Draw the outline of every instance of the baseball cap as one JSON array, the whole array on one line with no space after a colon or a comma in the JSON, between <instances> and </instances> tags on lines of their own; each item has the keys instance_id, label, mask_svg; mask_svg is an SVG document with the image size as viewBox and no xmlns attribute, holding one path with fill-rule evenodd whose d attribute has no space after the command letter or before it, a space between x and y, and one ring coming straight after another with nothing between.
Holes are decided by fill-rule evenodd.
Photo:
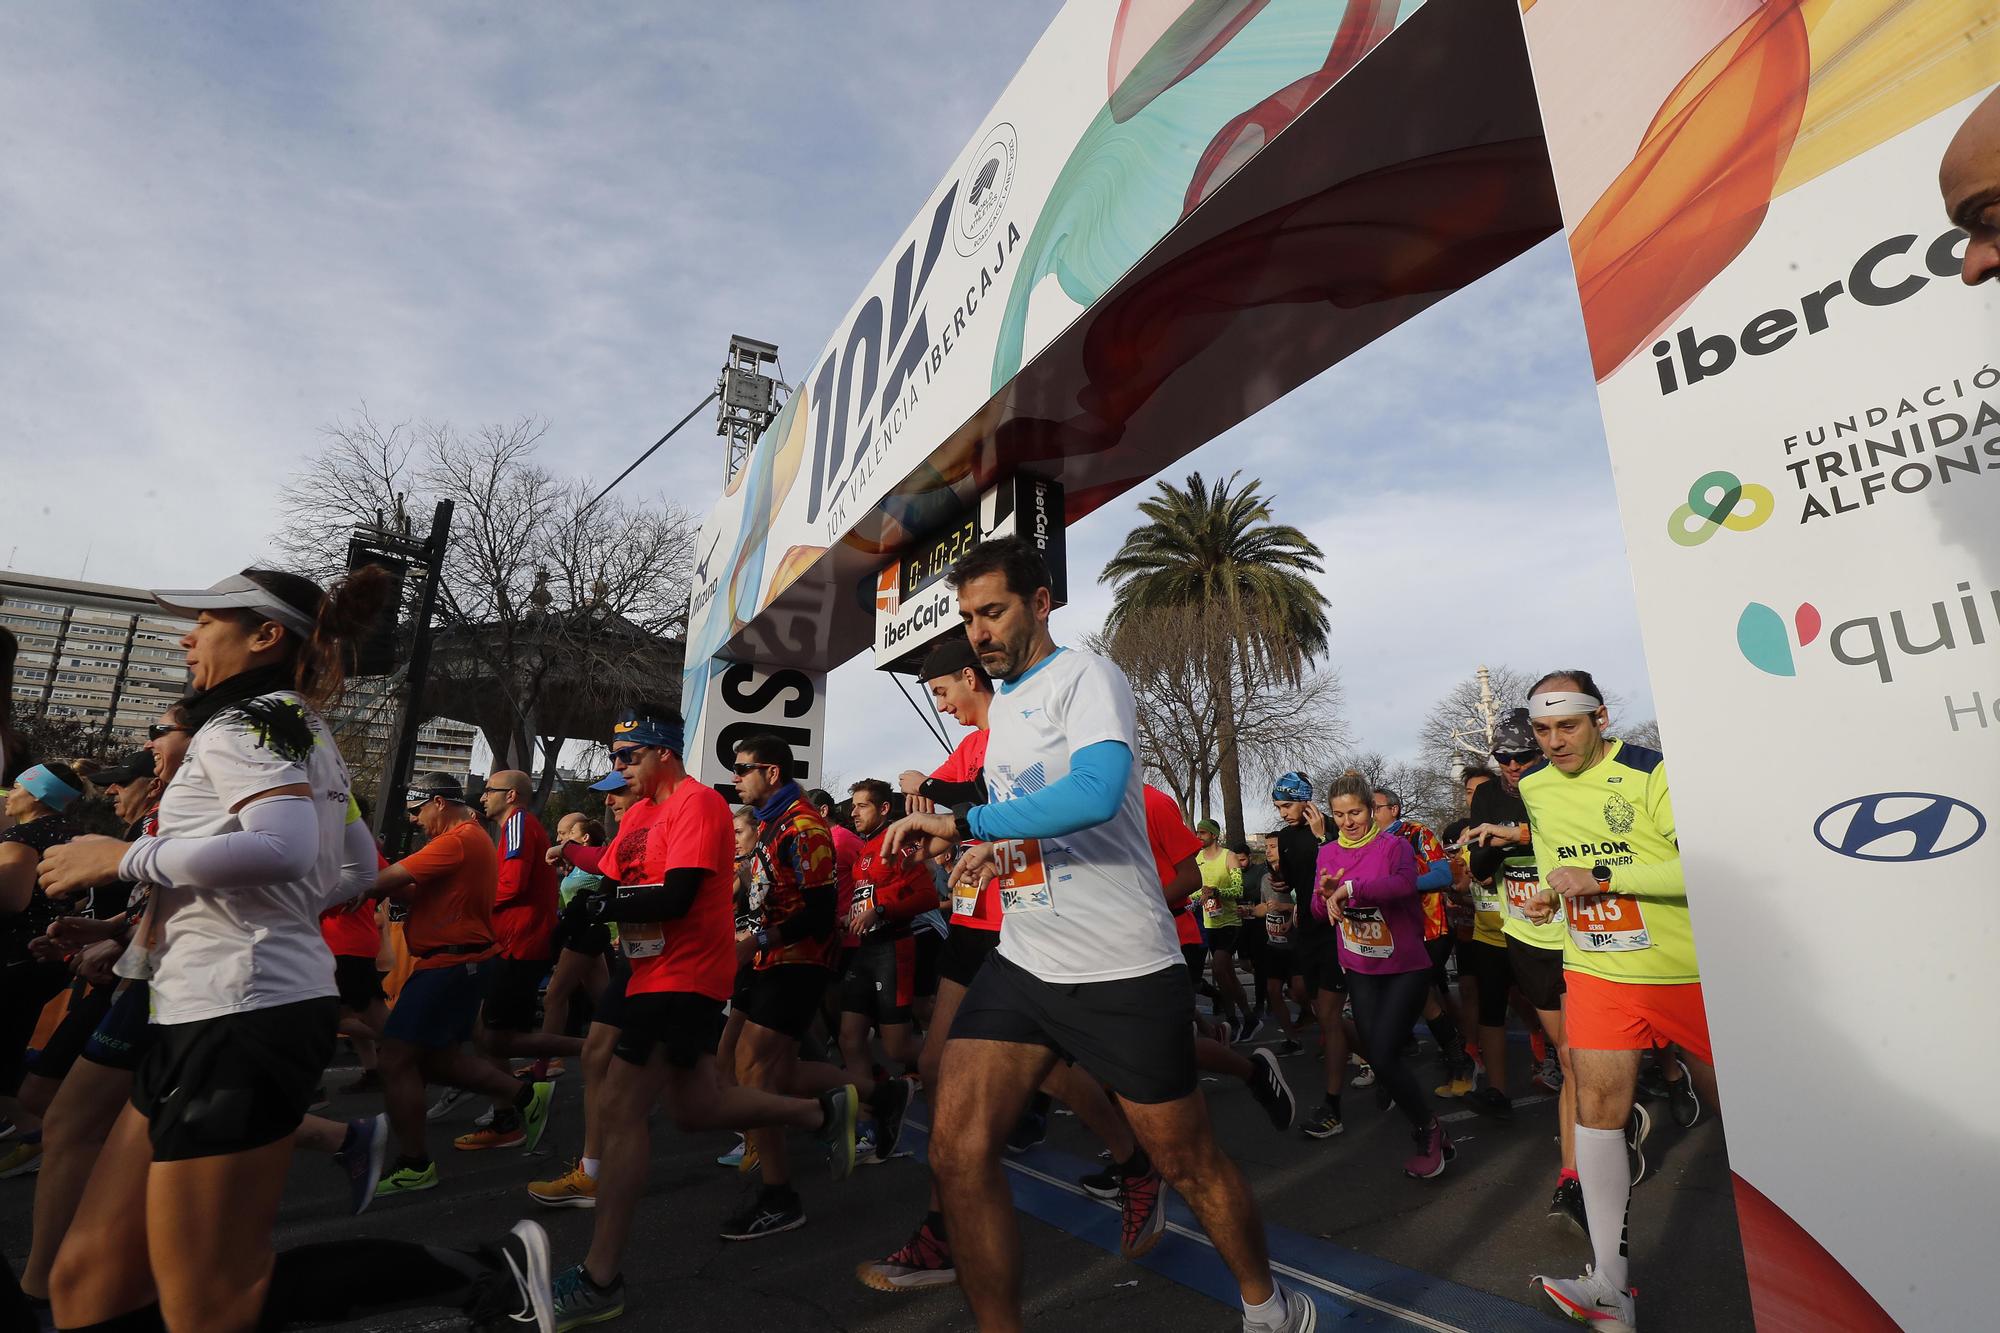
<instances>
[{"instance_id":1,"label":"baseball cap","mask_svg":"<svg viewBox=\"0 0 2000 1333\"><path fill-rule=\"evenodd\" d=\"M100 789L128 785L142 779L150 779L156 772L153 751L146 749L140 749L128 753L112 766L92 774L90 778L91 783Z\"/></svg>"},{"instance_id":2,"label":"baseball cap","mask_svg":"<svg viewBox=\"0 0 2000 1333\"><path fill-rule=\"evenodd\" d=\"M919 669L919 678L924 681L953 676L964 669L971 669L983 676L987 674L962 631L947 636L929 651Z\"/></svg>"},{"instance_id":3,"label":"baseball cap","mask_svg":"<svg viewBox=\"0 0 2000 1333\"><path fill-rule=\"evenodd\" d=\"M589 785L589 790L602 793L607 793L622 790L630 784L622 772L614 770L604 777Z\"/></svg>"},{"instance_id":4,"label":"baseball cap","mask_svg":"<svg viewBox=\"0 0 2000 1333\"><path fill-rule=\"evenodd\" d=\"M1527 709L1520 707L1509 711L1495 727L1492 748L1493 754L1534 752L1538 749L1532 730Z\"/></svg>"},{"instance_id":5,"label":"baseball cap","mask_svg":"<svg viewBox=\"0 0 2000 1333\"><path fill-rule=\"evenodd\" d=\"M163 609L194 619L202 610L249 609L303 636L312 635L324 594L317 584L300 576L267 570L247 569L223 579L205 589L181 590L154 590L150 594Z\"/></svg>"}]
</instances>

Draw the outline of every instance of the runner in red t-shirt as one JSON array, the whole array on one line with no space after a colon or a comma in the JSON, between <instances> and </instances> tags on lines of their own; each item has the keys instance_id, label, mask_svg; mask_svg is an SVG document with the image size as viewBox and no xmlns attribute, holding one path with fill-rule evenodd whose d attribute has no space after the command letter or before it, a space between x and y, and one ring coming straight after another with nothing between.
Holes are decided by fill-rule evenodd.
<instances>
[{"instance_id":1,"label":"runner in red t-shirt","mask_svg":"<svg viewBox=\"0 0 2000 1333\"><path fill-rule=\"evenodd\" d=\"M644 1193L652 1154L646 1114L663 1096L679 1128L688 1132L714 1128L799 1128L819 1132L832 1143L837 1177L853 1168L857 1094L850 1084L807 1099L721 1083L714 1057L735 970L733 911L734 837L730 810L720 795L688 774L682 763L683 723L675 709L653 703L628 709L614 728L611 759L654 810L641 833L621 839L613 858L619 887L599 908L603 918L619 922L621 948L633 967L624 1002L623 1025L601 1099L603 1158L598 1178L592 1246L585 1261L556 1275L552 1288L557 1318L565 1326L614 1318L625 1309L620 1263L637 1202Z\"/></svg>"},{"instance_id":2,"label":"runner in red t-shirt","mask_svg":"<svg viewBox=\"0 0 2000 1333\"><path fill-rule=\"evenodd\" d=\"M327 909L320 916L321 934L335 960L335 981L341 1000L340 1032L349 1038L364 1072L341 1090L347 1093L380 1091L376 1041L386 1022L388 1011L383 984L385 973L377 964L381 945L380 902L366 894ZM349 823L359 820L362 815L350 799ZM377 870L390 863L376 850Z\"/></svg>"},{"instance_id":3,"label":"runner in red t-shirt","mask_svg":"<svg viewBox=\"0 0 2000 1333\"><path fill-rule=\"evenodd\" d=\"M880 779L866 779L850 787L852 816L861 845L854 872L855 886L850 912L845 919L848 965L838 986L840 1013L838 1038L846 1069L858 1072L873 1068L869 1028L879 1031L888 1058L907 1069L915 1066L918 1054L912 1016L916 955L911 923L916 916L939 907L937 884L914 843L903 854L884 856L881 837L892 819L892 789Z\"/></svg>"}]
</instances>

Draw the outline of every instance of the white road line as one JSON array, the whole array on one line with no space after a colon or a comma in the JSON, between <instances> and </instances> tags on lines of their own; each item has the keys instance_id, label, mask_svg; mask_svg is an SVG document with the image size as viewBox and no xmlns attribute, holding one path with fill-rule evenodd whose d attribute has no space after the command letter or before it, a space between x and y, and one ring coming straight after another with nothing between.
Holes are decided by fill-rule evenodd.
<instances>
[{"instance_id":1,"label":"white road line","mask_svg":"<svg viewBox=\"0 0 2000 1333\"><path fill-rule=\"evenodd\" d=\"M1271 1266L1274 1272L1294 1281L1317 1288L1340 1300L1372 1309L1434 1333L1472 1333L1468 1329L1394 1304L1364 1292L1343 1286L1308 1271L1274 1261ZM1082 1198L1095 1205L1116 1211L1118 1206L1110 1201L1097 1199L1072 1182L1053 1176L1014 1160L1003 1163L1010 1169ZM1213 1243L1206 1234L1170 1221L1166 1228L1176 1234L1213 1249Z\"/></svg>"}]
</instances>

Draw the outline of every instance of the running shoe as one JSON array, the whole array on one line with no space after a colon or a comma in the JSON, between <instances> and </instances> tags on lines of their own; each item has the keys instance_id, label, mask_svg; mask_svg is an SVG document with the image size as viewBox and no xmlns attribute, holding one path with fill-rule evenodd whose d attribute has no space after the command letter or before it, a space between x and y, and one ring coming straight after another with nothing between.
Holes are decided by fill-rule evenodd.
<instances>
[{"instance_id":1,"label":"running shoe","mask_svg":"<svg viewBox=\"0 0 2000 1333\"><path fill-rule=\"evenodd\" d=\"M533 1152L537 1147L546 1129L552 1107L553 1084L545 1079L532 1084L533 1091L529 1104L520 1110L521 1125L526 1137L523 1147L524 1151Z\"/></svg>"},{"instance_id":2,"label":"running shoe","mask_svg":"<svg viewBox=\"0 0 2000 1333\"><path fill-rule=\"evenodd\" d=\"M717 1156L715 1160L717 1166L732 1169L740 1168L746 1155L750 1151L747 1136L739 1135L735 1143L729 1150Z\"/></svg>"},{"instance_id":3,"label":"running shoe","mask_svg":"<svg viewBox=\"0 0 2000 1333\"><path fill-rule=\"evenodd\" d=\"M1163 1181L1158 1171L1149 1169L1142 1175L1120 1175L1119 1203L1122 1221L1121 1255L1128 1260L1135 1260L1150 1252L1158 1242L1165 1229L1166 1217L1162 1195Z\"/></svg>"},{"instance_id":4,"label":"running shoe","mask_svg":"<svg viewBox=\"0 0 2000 1333\"><path fill-rule=\"evenodd\" d=\"M1419 1149L1403 1164L1406 1175L1416 1179L1431 1179L1443 1173L1446 1163L1455 1158L1455 1150L1440 1120L1433 1116L1428 1126L1413 1130L1413 1138Z\"/></svg>"},{"instance_id":5,"label":"running shoe","mask_svg":"<svg viewBox=\"0 0 2000 1333\"><path fill-rule=\"evenodd\" d=\"M1343 1126L1338 1116L1329 1105L1323 1104L1301 1127L1304 1136L1316 1139L1326 1139L1340 1135L1343 1131Z\"/></svg>"},{"instance_id":6,"label":"running shoe","mask_svg":"<svg viewBox=\"0 0 2000 1333\"><path fill-rule=\"evenodd\" d=\"M1663 1101L1669 1098L1671 1091L1670 1086L1655 1063L1649 1061L1643 1065L1639 1073L1636 1086L1637 1094L1641 1099L1649 1101Z\"/></svg>"},{"instance_id":7,"label":"running shoe","mask_svg":"<svg viewBox=\"0 0 2000 1333\"><path fill-rule=\"evenodd\" d=\"M957 1280L951 1252L946 1242L935 1234L927 1223L922 1224L906 1245L882 1260L863 1263L856 1268L856 1276L864 1284L881 1292L904 1292L955 1284Z\"/></svg>"},{"instance_id":8,"label":"running shoe","mask_svg":"<svg viewBox=\"0 0 2000 1333\"><path fill-rule=\"evenodd\" d=\"M832 1177L835 1181L844 1180L852 1173L856 1159L858 1091L851 1083L819 1094L818 1100L825 1118L819 1137L828 1146Z\"/></svg>"},{"instance_id":9,"label":"running shoe","mask_svg":"<svg viewBox=\"0 0 2000 1333\"><path fill-rule=\"evenodd\" d=\"M870 1106L873 1119L875 1150L870 1156L879 1161L885 1161L897 1155L903 1131L906 1113L914 1092L914 1084L908 1078L885 1078L876 1082L876 1092Z\"/></svg>"},{"instance_id":10,"label":"running shoe","mask_svg":"<svg viewBox=\"0 0 2000 1333\"><path fill-rule=\"evenodd\" d=\"M1500 1121L1510 1121L1513 1113L1511 1098L1489 1085L1472 1093L1465 1099L1472 1109Z\"/></svg>"},{"instance_id":11,"label":"running shoe","mask_svg":"<svg viewBox=\"0 0 2000 1333\"><path fill-rule=\"evenodd\" d=\"M492 1125L496 1116L496 1106L490 1103L473 1121L475 1128L486 1128Z\"/></svg>"},{"instance_id":12,"label":"running shoe","mask_svg":"<svg viewBox=\"0 0 2000 1333\"><path fill-rule=\"evenodd\" d=\"M1278 1043L1276 1051L1279 1056L1293 1056L1303 1053L1305 1048L1301 1043L1291 1037L1287 1037Z\"/></svg>"},{"instance_id":13,"label":"running shoe","mask_svg":"<svg viewBox=\"0 0 2000 1333\"><path fill-rule=\"evenodd\" d=\"M537 1203L550 1207L573 1208L594 1208L596 1182L578 1161L563 1175L552 1180L531 1182L526 1191Z\"/></svg>"},{"instance_id":14,"label":"running shoe","mask_svg":"<svg viewBox=\"0 0 2000 1333\"><path fill-rule=\"evenodd\" d=\"M340 1089L343 1095L374 1093L382 1090L382 1084L378 1070L363 1070L358 1076Z\"/></svg>"},{"instance_id":15,"label":"running shoe","mask_svg":"<svg viewBox=\"0 0 2000 1333\"><path fill-rule=\"evenodd\" d=\"M772 1188L766 1187L759 1190L755 1199L743 1209L726 1220L719 1233L721 1239L729 1241L749 1241L796 1229L804 1225L806 1219L799 1196L788 1187Z\"/></svg>"},{"instance_id":16,"label":"running shoe","mask_svg":"<svg viewBox=\"0 0 2000 1333\"><path fill-rule=\"evenodd\" d=\"M1548 1215L1551 1221L1571 1227L1585 1239L1589 1238L1587 1216L1580 1181L1571 1175L1560 1179L1550 1203Z\"/></svg>"},{"instance_id":17,"label":"running shoe","mask_svg":"<svg viewBox=\"0 0 2000 1333\"><path fill-rule=\"evenodd\" d=\"M1269 1049L1257 1049L1250 1057L1253 1073L1248 1085L1252 1095L1265 1110L1274 1128L1280 1132L1288 1131L1296 1121L1297 1111L1296 1100L1276 1058Z\"/></svg>"},{"instance_id":18,"label":"running shoe","mask_svg":"<svg viewBox=\"0 0 2000 1333\"><path fill-rule=\"evenodd\" d=\"M313 1093L307 1109L311 1112L316 1112L327 1108L330 1104L330 1099L323 1085L316 1088Z\"/></svg>"},{"instance_id":19,"label":"running shoe","mask_svg":"<svg viewBox=\"0 0 2000 1333\"><path fill-rule=\"evenodd\" d=\"M583 1266L579 1264L556 1275L551 1292L556 1333L614 1320L625 1312L625 1286L622 1276L614 1277L608 1286L600 1286L591 1279Z\"/></svg>"},{"instance_id":20,"label":"running shoe","mask_svg":"<svg viewBox=\"0 0 2000 1333\"><path fill-rule=\"evenodd\" d=\"M1445 1082L1434 1089L1435 1095L1442 1097L1464 1097L1473 1092L1475 1084L1473 1067L1471 1061L1462 1059L1447 1060L1447 1077Z\"/></svg>"},{"instance_id":21,"label":"running shoe","mask_svg":"<svg viewBox=\"0 0 2000 1333\"><path fill-rule=\"evenodd\" d=\"M448 1087L432 1105L427 1109L426 1118L428 1122L437 1122L447 1118L468 1094L457 1088Z\"/></svg>"},{"instance_id":22,"label":"running shoe","mask_svg":"<svg viewBox=\"0 0 2000 1333\"><path fill-rule=\"evenodd\" d=\"M1551 1053L1540 1061L1532 1080L1534 1086L1552 1095L1560 1094L1565 1079L1558 1057Z\"/></svg>"},{"instance_id":23,"label":"running shoe","mask_svg":"<svg viewBox=\"0 0 2000 1333\"><path fill-rule=\"evenodd\" d=\"M870 1122L862 1122L857 1126L856 1139L856 1164L881 1164L877 1154L877 1144L875 1126Z\"/></svg>"},{"instance_id":24,"label":"running shoe","mask_svg":"<svg viewBox=\"0 0 2000 1333\"><path fill-rule=\"evenodd\" d=\"M1023 1154L1042 1144L1046 1140L1048 1115L1031 1108L1024 1112L1008 1135L1005 1146L1008 1153Z\"/></svg>"},{"instance_id":25,"label":"running shoe","mask_svg":"<svg viewBox=\"0 0 2000 1333\"><path fill-rule=\"evenodd\" d=\"M1376 1081L1375 1072L1367 1062L1355 1061L1350 1063L1350 1075L1347 1083L1355 1089L1363 1089L1373 1086Z\"/></svg>"},{"instance_id":26,"label":"running shoe","mask_svg":"<svg viewBox=\"0 0 2000 1333\"><path fill-rule=\"evenodd\" d=\"M760 1154L755 1143L748 1143L742 1155L737 1168L740 1173L747 1174L757 1172L761 1164Z\"/></svg>"},{"instance_id":27,"label":"running shoe","mask_svg":"<svg viewBox=\"0 0 2000 1333\"><path fill-rule=\"evenodd\" d=\"M544 1077L551 1081L562 1077L566 1072L565 1062L561 1057L549 1059L546 1063Z\"/></svg>"},{"instance_id":28,"label":"running shoe","mask_svg":"<svg viewBox=\"0 0 2000 1333\"><path fill-rule=\"evenodd\" d=\"M1604 1333L1636 1333L1636 1290L1619 1291L1587 1265L1583 1276L1575 1279L1560 1279L1538 1276L1532 1280L1563 1314Z\"/></svg>"},{"instance_id":29,"label":"running shoe","mask_svg":"<svg viewBox=\"0 0 2000 1333\"><path fill-rule=\"evenodd\" d=\"M351 1213L356 1216L364 1212L375 1196L381 1177L389 1134L386 1114L379 1114L371 1118L354 1119L348 1122L349 1134L341 1149L335 1153L335 1160L343 1169L349 1181Z\"/></svg>"},{"instance_id":30,"label":"running shoe","mask_svg":"<svg viewBox=\"0 0 2000 1333\"><path fill-rule=\"evenodd\" d=\"M1667 1085L1670 1114L1677 1125L1684 1129L1692 1128L1701 1121L1704 1109L1685 1061L1677 1061L1680 1071L1680 1077Z\"/></svg>"},{"instance_id":31,"label":"running shoe","mask_svg":"<svg viewBox=\"0 0 2000 1333\"><path fill-rule=\"evenodd\" d=\"M0 1116L0 1142L13 1138L18 1131L18 1125L12 1120Z\"/></svg>"},{"instance_id":32,"label":"running shoe","mask_svg":"<svg viewBox=\"0 0 2000 1333\"><path fill-rule=\"evenodd\" d=\"M0 1156L0 1179L11 1178L38 1172L41 1166L43 1149L39 1132L30 1138L23 1135L4 1156Z\"/></svg>"},{"instance_id":33,"label":"running shoe","mask_svg":"<svg viewBox=\"0 0 2000 1333\"><path fill-rule=\"evenodd\" d=\"M454 1139L453 1144L455 1149L463 1151L476 1151L489 1149L518 1147L526 1144L527 1136L521 1117L514 1117L513 1123L504 1127L493 1125L471 1131Z\"/></svg>"},{"instance_id":34,"label":"running shoe","mask_svg":"<svg viewBox=\"0 0 2000 1333\"><path fill-rule=\"evenodd\" d=\"M1635 1186L1645 1179L1649 1169L1645 1146L1651 1127L1651 1116L1642 1103L1634 1103L1625 1131L1628 1159L1631 1175L1631 1184Z\"/></svg>"},{"instance_id":35,"label":"running shoe","mask_svg":"<svg viewBox=\"0 0 2000 1333\"><path fill-rule=\"evenodd\" d=\"M1280 1287L1285 1303L1285 1317L1275 1333L1314 1333L1317 1322L1317 1308L1309 1295L1300 1290ZM1244 1333L1263 1333L1262 1329L1252 1325L1247 1318L1243 1325Z\"/></svg>"},{"instance_id":36,"label":"running shoe","mask_svg":"<svg viewBox=\"0 0 2000 1333\"><path fill-rule=\"evenodd\" d=\"M374 1193L377 1198L430 1190L439 1185L439 1177L434 1160L421 1168L400 1166L381 1177Z\"/></svg>"},{"instance_id":37,"label":"running shoe","mask_svg":"<svg viewBox=\"0 0 2000 1333\"><path fill-rule=\"evenodd\" d=\"M476 1281L464 1312L472 1328L495 1332L532 1325L541 1333L559 1333L551 1296L551 1271L548 1238L539 1223L524 1219L514 1224L507 1239L494 1246L482 1247L477 1256L489 1271Z\"/></svg>"},{"instance_id":38,"label":"running shoe","mask_svg":"<svg viewBox=\"0 0 2000 1333\"><path fill-rule=\"evenodd\" d=\"M1234 1035L1234 1044L1244 1044L1254 1041L1264 1028L1266 1020L1261 1016L1246 1015L1240 1020Z\"/></svg>"},{"instance_id":39,"label":"running shoe","mask_svg":"<svg viewBox=\"0 0 2000 1333\"><path fill-rule=\"evenodd\" d=\"M1078 1178L1077 1184L1087 1194L1095 1198L1108 1201L1117 1199L1123 1177L1113 1168L1108 1168Z\"/></svg>"}]
</instances>

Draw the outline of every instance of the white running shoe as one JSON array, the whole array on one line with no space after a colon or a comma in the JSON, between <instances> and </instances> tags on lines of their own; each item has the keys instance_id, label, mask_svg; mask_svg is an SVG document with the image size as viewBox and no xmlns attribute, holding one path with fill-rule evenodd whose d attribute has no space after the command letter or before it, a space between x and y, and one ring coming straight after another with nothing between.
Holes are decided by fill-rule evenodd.
<instances>
[{"instance_id":1,"label":"white running shoe","mask_svg":"<svg viewBox=\"0 0 2000 1333\"><path fill-rule=\"evenodd\" d=\"M426 1118L428 1122L438 1122L448 1117L467 1094L460 1089L447 1087L439 1098L427 1109Z\"/></svg>"},{"instance_id":2,"label":"white running shoe","mask_svg":"<svg viewBox=\"0 0 2000 1333\"><path fill-rule=\"evenodd\" d=\"M1305 1292L1287 1287L1280 1287L1285 1305L1285 1320L1273 1331L1262 1325L1254 1325L1246 1318L1243 1324L1244 1333L1313 1333L1317 1325L1317 1307Z\"/></svg>"},{"instance_id":3,"label":"white running shoe","mask_svg":"<svg viewBox=\"0 0 2000 1333\"><path fill-rule=\"evenodd\" d=\"M489 1128L493 1123L496 1109L490 1104L486 1110L473 1121L475 1128Z\"/></svg>"},{"instance_id":4,"label":"white running shoe","mask_svg":"<svg viewBox=\"0 0 2000 1333\"><path fill-rule=\"evenodd\" d=\"M1588 1265L1582 1277L1574 1279L1559 1279L1537 1276L1534 1281L1556 1306L1568 1317L1603 1333L1636 1333L1636 1290L1619 1291Z\"/></svg>"}]
</instances>

